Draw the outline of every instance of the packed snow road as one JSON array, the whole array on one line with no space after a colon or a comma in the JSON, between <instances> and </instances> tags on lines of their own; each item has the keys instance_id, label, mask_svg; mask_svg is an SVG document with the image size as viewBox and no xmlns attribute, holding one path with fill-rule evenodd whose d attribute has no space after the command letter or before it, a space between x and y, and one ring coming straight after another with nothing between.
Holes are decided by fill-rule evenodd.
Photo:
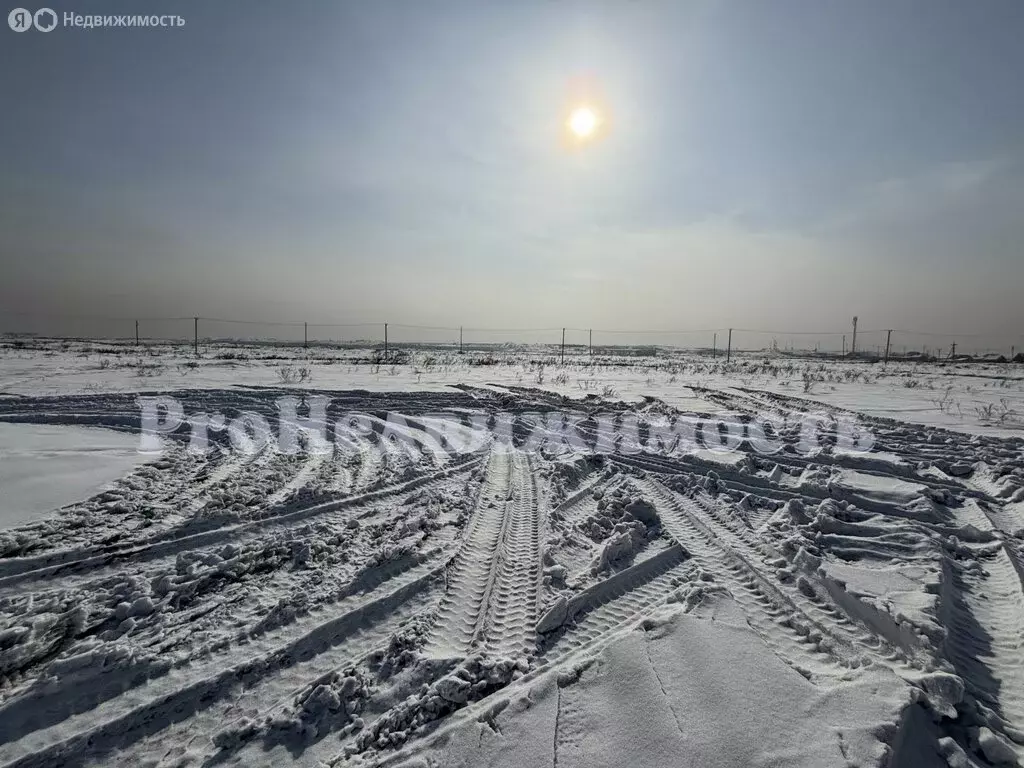
<instances>
[{"instance_id":1,"label":"packed snow road","mask_svg":"<svg viewBox=\"0 0 1024 768\"><path fill-rule=\"evenodd\" d=\"M107 394L0 399L0 421L116 430L164 446L108 488L41 519L0 531L0 766L344 765L483 766L1007 765L1024 758L1024 445L1020 439L969 435L830 409L794 397L736 388L699 392L722 413L681 413L652 397L640 404L563 397L532 389L460 387L444 393L293 392L286 389L185 390L137 397Z\"/></svg>"}]
</instances>

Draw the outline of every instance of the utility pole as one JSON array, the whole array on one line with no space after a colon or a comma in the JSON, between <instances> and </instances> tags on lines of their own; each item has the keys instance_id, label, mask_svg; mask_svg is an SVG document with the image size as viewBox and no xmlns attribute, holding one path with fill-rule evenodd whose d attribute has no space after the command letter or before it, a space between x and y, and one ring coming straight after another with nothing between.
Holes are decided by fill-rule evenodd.
<instances>
[{"instance_id":1,"label":"utility pole","mask_svg":"<svg viewBox=\"0 0 1024 768\"><path fill-rule=\"evenodd\" d=\"M561 349L561 354L560 356L561 360L561 364L565 365L564 364L565 339L565 329L564 326L562 330Z\"/></svg>"},{"instance_id":2,"label":"utility pole","mask_svg":"<svg viewBox=\"0 0 1024 768\"><path fill-rule=\"evenodd\" d=\"M460 326L459 353L463 355L463 328L464 327Z\"/></svg>"},{"instance_id":3,"label":"utility pole","mask_svg":"<svg viewBox=\"0 0 1024 768\"><path fill-rule=\"evenodd\" d=\"M717 332L713 334L713 344L712 353L713 360L716 359L717 349Z\"/></svg>"},{"instance_id":4,"label":"utility pole","mask_svg":"<svg viewBox=\"0 0 1024 768\"><path fill-rule=\"evenodd\" d=\"M197 315L194 319L194 352L196 357L198 357L198 319Z\"/></svg>"},{"instance_id":5,"label":"utility pole","mask_svg":"<svg viewBox=\"0 0 1024 768\"><path fill-rule=\"evenodd\" d=\"M731 361L731 349L732 333L733 329L730 328L728 337L727 358L727 363Z\"/></svg>"},{"instance_id":6,"label":"utility pole","mask_svg":"<svg viewBox=\"0 0 1024 768\"><path fill-rule=\"evenodd\" d=\"M885 350L885 363L887 364L889 360L892 330L891 329L887 331L887 340Z\"/></svg>"},{"instance_id":7,"label":"utility pole","mask_svg":"<svg viewBox=\"0 0 1024 768\"><path fill-rule=\"evenodd\" d=\"M386 363L388 356L388 323L384 323L384 359Z\"/></svg>"},{"instance_id":8,"label":"utility pole","mask_svg":"<svg viewBox=\"0 0 1024 768\"><path fill-rule=\"evenodd\" d=\"M593 332L591 328L589 331L589 353L592 358L593 355L593 345L592 340Z\"/></svg>"},{"instance_id":9,"label":"utility pole","mask_svg":"<svg viewBox=\"0 0 1024 768\"><path fill-rule=\"evenodd\" d=\"M139 322L137 319L135 322L135 334L136 346L139 346L140 343L139 338Z\"/></svg>"},{"instance_id":10,"label":"utility pole","mask_svg":"<svg viewBox=\"0 0 1024 768\"><path fill-rule=\"evenodd\" d=\"M855 356L856 352L857 327L858 323L858 317L854 316L852 321L853 329L853 333L851 345L851 356Z\"/></svg>"},{"instance_id":11,"label":"utility pole","mask_svg":"<svg viewBox=\"0 0 1024 768\"><path fill-rule=\"evenodd\" d=\"M957 346L956 342L952 342L951 349L949 357L950 361L951 360L955 357L956 351L956 346Z\"/></svg>"},{"instance_id":12,"label":"utility pole","mask_svg":"<svg viewBox=\"0 0 1024 768\"><path fill-rule=\"evenodd\" d=\"M304 348L308 349L308 322L304 322Z\"/></svg>"},{"instance_id":13,"label":"utility pole","mask_svg":"<svg viewBox=\"0 0 1024 768\"><path fill-rule=\"evenodd\" d=\"M842 355L845 359L846 355L846 335L844 334L842 338Z\"/></svg>"}]
</instances>

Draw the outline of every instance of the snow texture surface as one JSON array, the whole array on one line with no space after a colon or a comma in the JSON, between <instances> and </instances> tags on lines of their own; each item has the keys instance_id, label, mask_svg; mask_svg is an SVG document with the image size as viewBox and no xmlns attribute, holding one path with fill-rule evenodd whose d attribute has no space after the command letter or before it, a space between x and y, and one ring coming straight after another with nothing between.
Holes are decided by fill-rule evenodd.
<instances>
[{"instance_id":1,"label":"snow texture surface","mask_svg":"<svg viewBox=\"0 0 1024 768\"><path fill-rule=\"evenodd\" d=\"M359 390L338 365L331 376L344 386L225 382L219 368L181 374L208 378L170 390L187 414L256 412L275 426L278 397L323 395L338 413L367 413L372 429L344 450L240 453L221 438L205 453L191 452L186 431L167 437L162 454L134 455L141 424L135 383L122 376L88 392L55 375L57 391L0 396L4 527L0 534L0 767L29 766L587 766L1019 766L1024 752L1024 443L1008 417L1000 424L922 424L917 412L857 410L851 389L842 401L746 382L725 370L697 381L651 382L645 398L589 393L477 371L475 380L413 386L408 370ZM750 419L794 410L860 418L875 440L867 453L840 444L827 429L811 452L797 450L798 433L782 433L783 449L766 455L745 441L726 454L709 429L697 451L648 445L571 451L557 429L536 414L564 413L583 434L593 434L601 414L648 424L687 418L698 400L704 413L718 409ZM436 414L530 417L546 440L506 443L483 431L467 444L438 440ZM29 387L21 367L38 375L60 358L17 359L3 374L12 389ZM407 422L388 440L385 413L400 413Z\"/></svg>"},{"instance_id":2,"label":"snow texture surface","mask_svg":"<svg viewBox=\"0 0 1024 768\"><path fill-rule=\"evenodd\" d=\"M144 460L137 452L138 440L135 436L110 431L67 426L30 425L0 423L0 527L7 527L36 520L63 506L98 492Z\"/></svg>"}]
</instances>

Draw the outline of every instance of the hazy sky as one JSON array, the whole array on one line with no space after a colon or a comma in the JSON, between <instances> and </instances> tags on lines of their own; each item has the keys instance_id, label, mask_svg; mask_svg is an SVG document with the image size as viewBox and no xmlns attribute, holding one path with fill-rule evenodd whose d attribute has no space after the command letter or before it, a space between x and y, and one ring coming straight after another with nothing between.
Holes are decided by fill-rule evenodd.
<instances>
[{"instance_id":1,"label":"hazy sky","mask_svg":"<svg viewBox=\"0 0 1024 768\"><path fill-rule=\"evenodd\" d=\"M1 31L0 300L4 309L93 313L516 327L845 329L855 313L864 326L1011 335L1024 334L1024 3L1007 0L656 2L645 0L262 2L135 0L129 2L49 3L59 13L178 13L184 28ZM572 152L561 141L565 109L582 84L600 97L611 127L604 139Z\"/></svg>"}]
</instances>

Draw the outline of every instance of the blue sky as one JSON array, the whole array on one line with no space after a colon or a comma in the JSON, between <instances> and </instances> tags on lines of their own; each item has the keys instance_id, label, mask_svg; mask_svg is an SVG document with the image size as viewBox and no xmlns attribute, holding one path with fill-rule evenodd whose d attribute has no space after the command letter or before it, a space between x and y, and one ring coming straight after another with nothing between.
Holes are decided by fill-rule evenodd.
<instances>
[{"instance_id":1,"label":"blue sky","mask_svg":"<svg viewBox=\"0 0 1024 768\"><path fill-rule=\"evenodd\" d=\"M320 322L378 322L516 327L844 329L854 313L868 326L985 334L1002 340L1024 332L1024 88L1024 5L1009 0L696 2L463 2L433 1L250 3L137 0L130 2L52 3L58 13L179 13L187 22L181 29L56 29L52 34L0 32L3 164L0 168L0 300L8 310L222 317ZM569 152L561 140L565 110L583 84L602 106L611 126L601 141Z\"/></svg>"}]
</instances>

